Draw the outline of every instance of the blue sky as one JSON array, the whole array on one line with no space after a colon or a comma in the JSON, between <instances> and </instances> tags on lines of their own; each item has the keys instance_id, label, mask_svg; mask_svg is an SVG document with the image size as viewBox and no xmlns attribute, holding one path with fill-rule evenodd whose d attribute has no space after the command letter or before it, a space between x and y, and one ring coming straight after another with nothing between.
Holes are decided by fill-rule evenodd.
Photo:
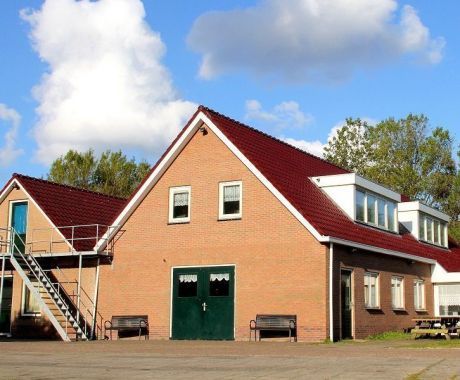
<instances>
[{"instance_id":1,"label":"blue sky","mask_svg":"<svg viewBox=\"0 0 460 380\"><path fill-rule=\"evenodd\" d=\"M451 0L439 2L422 1L366 0L353 2L342 0L176 1L102 0L98 2L65 0L29 1L0 1L0 182L4 182L15 172L46 177L50 161L69 148L121 149L139 159L144 158L153 163L198 104L203 104L318 154L334 126L350 116L366 118L376 121L390 116L403 117L410 112L427 114L433 126L444 126L454 135L456 151L460 136L458 123L460 39L459 26L460 2Z\"/></svg>"}]
</instances>

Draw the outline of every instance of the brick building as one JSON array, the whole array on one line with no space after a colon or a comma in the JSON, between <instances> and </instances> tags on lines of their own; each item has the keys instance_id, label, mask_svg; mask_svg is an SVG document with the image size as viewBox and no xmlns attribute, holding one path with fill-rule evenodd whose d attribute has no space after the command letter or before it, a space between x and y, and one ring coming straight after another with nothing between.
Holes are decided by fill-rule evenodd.
<instances>
[{"instance_id":1,"label":"brick building","mask_svg":"<svg viewBox=\"0 0 460 380\"><path fill-rule=\"evenodd\" d=\"M30 236L44 222L27 217L27 228L19 228L25 247L22 259L4 253L5 273L13 277L12 298L25 305L31 297L25 297L27 288L41 303L37 309L53 309L53 291L40 291L40 276L28 282L24 279L32 270L26 265L30 251L34 264L46 269L44 273L69 294L67 282L76 285L75 295L62 300L73 313L60 318L60 325L74 325L76 335L103 337L102 321L114 315L149 315L150 337L162 339L248 339L249 322L257 313L297 314L299 340L316 341L327 339L362 338L375 333L409 327L416 316L458 315L460 311L460 250L448 242L446 215L347 171L204 107L200 107L131 197L126 201L66 187L67 191L81 196L77 199L53 193L62 186L20 176L13 177L0 196L0 214L5 224L5 249L11 249L11 227L15 224L12 194L16 200L39 204L38 212L54 233L60 234L68 250L57 255L49 240ZM64 230L60 221L38 202L38 195L30 191L38 183L47 187L47 203L60 196L57 214L85 214L85 222L76 218L65 222L67 226L80 225L79 240ZM14 305L10 311L12 325L23 316ZM42 323L53 323L54 313L46 312ZM45 243L40 257L32 246ZM70 281L58 281L60 272L65 272ZM103 225L95 231L83 225ZM12 328L8 333L19 334L21 330ZM81 211L83 205L92 212Z\"/></svg>"}]
</instances>

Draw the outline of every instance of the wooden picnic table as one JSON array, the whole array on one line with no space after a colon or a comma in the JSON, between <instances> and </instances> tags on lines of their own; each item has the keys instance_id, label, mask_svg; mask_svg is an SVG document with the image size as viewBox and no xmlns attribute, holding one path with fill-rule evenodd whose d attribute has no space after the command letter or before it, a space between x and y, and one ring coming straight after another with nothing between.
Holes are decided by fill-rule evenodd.
<instances>
[{"instance_id":1,"label":"wooden picnic table","mask_svg":"<svg viewBox=\"0 0 460 380\"><path fill-rule=\"evenodd\" d=\"M411 331L412 335L414 339L419 335L421 336L425 335L430 336L442 335L449 339L453 336L458 336L458 324L460 320L460 317L426 317L422 318L415 318L411 321L415 322L415 327Z\"/></svg>"}]
</instances>

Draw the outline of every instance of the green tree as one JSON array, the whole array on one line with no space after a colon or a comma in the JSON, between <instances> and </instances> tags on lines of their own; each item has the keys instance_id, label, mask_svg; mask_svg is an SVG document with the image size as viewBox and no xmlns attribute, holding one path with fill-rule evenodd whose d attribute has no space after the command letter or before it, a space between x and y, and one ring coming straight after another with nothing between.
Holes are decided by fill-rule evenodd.
<instances>
[{"instance_id":1,"label":"green tree","mask_svg":"<svg viewBox=\"0 0 460 380\"><path fill-rule=\"evenodd\" d=\"M369 131L370 127L367 122L360 119L347 118L344 126L337 130L336 134L328 143L324 150L324 155L325 159L339 166L358 173L364 175L369 163Z\"/></svg>"},{"instance_id":2,"label":"green tree","mask_svg":"<svg viewBox=\"0 0 460 380\"><path fill-rule=\"evenodd\" d=\"M51 165L48 177L49 180L59 183L85 189L92 189L92 181L97 164L97 160L94 155L94 151L90 149L86 152L80 153L74 150L70 150L64 155L56 159Z\"/></svg>"},{"instance_id":3,"label":"green tree","mask_svg":"<svg viewBox=\"0 0 460 380\"><path fill-rule=\"evenodd\" d=\"M347 123L338 131L337 136L329 142L325 150L325 158L345 168L356 172L370 179L395 190L414 199L418 199L431 206L441 209L456 220L460 211L459 200L460 181L452 154L452 138L447 130L440 127L430 130L427 116L410 114L406 117L401 119L388 118L373 126L364 123L357 119L347 119Z\"/></svg>"},{"instance_id":4,"label":"green tree","mask_svg":"<svg viewBox=\"0 0 460 380\"><path fill-rule=\"evenodd\" d=\"M95 157L93 149L87 151L82 153L72 150L55 160L51 165L48 180L59 183L99 192L109 195L123 197L129 196L147 174L150 170L150 166L146 161L136 162L134 158L129 160L121 151L113 152L109 150L102 153L100 157Z\"/></svg>"}]
</instances>

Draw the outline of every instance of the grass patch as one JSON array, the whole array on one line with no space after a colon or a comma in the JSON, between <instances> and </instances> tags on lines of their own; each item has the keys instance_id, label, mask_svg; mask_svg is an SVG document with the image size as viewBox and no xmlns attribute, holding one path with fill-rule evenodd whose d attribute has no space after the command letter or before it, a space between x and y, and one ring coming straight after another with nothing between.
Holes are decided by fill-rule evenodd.
<instances>
[{"instance_id":1,"label":"grass patch","mask_svg":"<svg viewBox=\"0 0 460 380\"><path fill-rule=\"evenodd\" d=\"M384 332L379 334L371 335L366 338L368 340L375 340L379 341L392 340L406 340L411 339L411 334L406 333L399 331L387 331L389 332Z\"/></svg>"},{"instance_id":2,"label":"grass patch","mask_svg":"<svg viewBox=\"0 0 460 380\"><path fill-rule=\"evenodd\" d=\"M442 339L436 339L430 338L432 339L419 339L411 344L405 346L403 347L418 348L460 348L460 339L458 339L454 338L450 340Z\"/></svg>"}]
</instances>

